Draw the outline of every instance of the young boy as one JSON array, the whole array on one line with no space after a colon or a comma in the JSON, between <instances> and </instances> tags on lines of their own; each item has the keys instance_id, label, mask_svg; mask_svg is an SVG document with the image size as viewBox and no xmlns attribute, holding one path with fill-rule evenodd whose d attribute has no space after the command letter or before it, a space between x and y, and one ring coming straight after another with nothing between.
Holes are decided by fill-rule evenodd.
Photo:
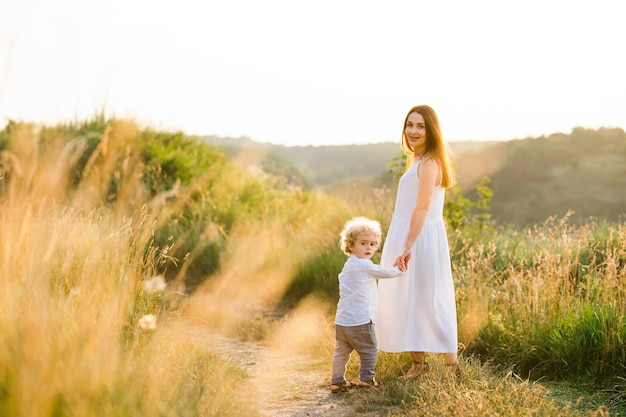
<instances>
[{"instance_id":1,"label":"young boy","mask_svg":"<svg viewBox=\"0 0 626 417\"><path fill-rule=\"evenodd\" d=\"M373 322L377 305L377 290L376 279L399 277L404 271L397 267L384 267L374 264L371 259L380 244L382 234L379 222L362 217L356 217L346 223L341 233L341 249L349 257L338 277L339 283L339 299L335 319L335 334L336 342L332 367L331 392L336 393L344 391L355 386L364 387L378 387L379 383L374 380L377 351L377 345ZM345 379L346 366L353 349L358 352L360 360L360 379L358 383L352 383Z\"/></svg>"}]
</instances>

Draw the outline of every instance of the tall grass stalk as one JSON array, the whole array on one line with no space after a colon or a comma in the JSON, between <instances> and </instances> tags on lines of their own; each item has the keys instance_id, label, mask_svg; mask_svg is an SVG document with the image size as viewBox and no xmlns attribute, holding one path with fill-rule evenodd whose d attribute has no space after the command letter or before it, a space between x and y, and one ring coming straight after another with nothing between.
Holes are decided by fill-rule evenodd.
<instances>
[{"instance_id":1,"label":"tall grass stalk","mask_svg":"<svg viewBox=\"0 0 626 417\"><path fill-rule=\"evenodd\" d=\"M208 349L205 340L189 337L188 332L167 314L167 292L148 291L143 282L152 278L158 264L167 253L166 248L151 246L153 228L158 218L158 206L143 204L127 195L122 207L102 202L111 176L97 174L112 169L101 146L100 158L93 156L80 192L67 195L69 167L61 165L68 160L50 161L40 147L43 141L36 129L14 132L10 149L4 153L13 157L14 165L3 164L0 207L0 306L0 416L156 416L256 415L255 411L242 403L233 389L246 375L240 369ZM119 151L123 161L127 129L110 132L118 141L108 141L108 155ZM121 189L132 190L136 198L143 188L136 177L117 170L127 182ZM156 328L142 326L144 316L157 318Z\"/></svg>"}]
</instances>

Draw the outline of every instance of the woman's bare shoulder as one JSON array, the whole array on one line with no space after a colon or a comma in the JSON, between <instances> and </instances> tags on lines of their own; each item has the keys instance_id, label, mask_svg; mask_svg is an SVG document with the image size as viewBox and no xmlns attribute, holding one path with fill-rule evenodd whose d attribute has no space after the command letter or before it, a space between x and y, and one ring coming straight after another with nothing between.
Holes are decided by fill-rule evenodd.
<instances>
[{"instance_id":1,"label":"woman's bare shoulder","mask_svg":"<svg viewBox=\"0 0 626 417\"><path fill-rule=\"evenodd\" d=\"M440 166L438 161L434 158L429 156L426 156L420 163L420 169L425 170L432 170L436 172L438 172Z\"/></svg>"}]
</instances>

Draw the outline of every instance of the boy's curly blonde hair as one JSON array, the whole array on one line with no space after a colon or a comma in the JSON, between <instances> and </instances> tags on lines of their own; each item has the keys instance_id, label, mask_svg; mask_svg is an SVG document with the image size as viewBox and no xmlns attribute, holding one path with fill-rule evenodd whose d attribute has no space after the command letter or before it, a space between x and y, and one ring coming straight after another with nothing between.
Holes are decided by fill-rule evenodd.
<instances>
[{"instance_id":1,"label":"boy's curly blonde hair","mask_svg":"<svg viewBox=\"0 0 626 417\"><path fill-rule=\"evenodd\" d=\"M381 226L378 221L359 216L347 221L340 235L341 239L340 238L341 250L347 255L351 255L354 246L358 236L364 233L373 234L376 238L377 245L375 249L378 249L382 235Z\"/></svg>"}]
</instances>

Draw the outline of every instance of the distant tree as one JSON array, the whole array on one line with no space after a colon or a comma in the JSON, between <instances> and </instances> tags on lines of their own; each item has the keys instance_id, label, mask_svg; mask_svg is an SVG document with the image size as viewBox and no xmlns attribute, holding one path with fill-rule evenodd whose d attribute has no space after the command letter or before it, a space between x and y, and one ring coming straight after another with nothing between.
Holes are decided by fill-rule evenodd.
<instances>
[{"instance_id":1,"label":"distant tree","mask_svg":"<svg viewBox=\"0 0 626 417\"><path fill-rule=\"evenodd\" d=\"M289 185L297 186L306 189L311 189L311 183L308 178L303 175L289 160L275 153L271 153L266 156L262 162L261 167L264 172L279 177L284 178Z\"/></svg>"},{"instance_id":2,"label":"distant tree","mask_svg":"<svg viewBox=\"0 0 626 417\"><path fill-rule=\"evenodd\" d=\"M402 151L396 155L392 160L392 161L388 163L388 173L392 175L395 181L398 181L401 176L405 172L407 159L407 154L403 151Z\"/></svg>"},{"instance_id":3,"label":"distant tree","mask_svg":"<svg viewBox=\"0 0 626 417\"><path fill-rule=\"evenodd\" d=\"M448 225L452 230L467 229L477 232L484 230L489 224L491 220L491 215L489 212L489 205L492 199L493 193L489 186L490 180L488 177L483 177L479 183L473 189L469 194L469 196L465 196L461 193L461 189L457 186L451 188L444 206L444 216Z\"/></svg>"}]
</instances>

